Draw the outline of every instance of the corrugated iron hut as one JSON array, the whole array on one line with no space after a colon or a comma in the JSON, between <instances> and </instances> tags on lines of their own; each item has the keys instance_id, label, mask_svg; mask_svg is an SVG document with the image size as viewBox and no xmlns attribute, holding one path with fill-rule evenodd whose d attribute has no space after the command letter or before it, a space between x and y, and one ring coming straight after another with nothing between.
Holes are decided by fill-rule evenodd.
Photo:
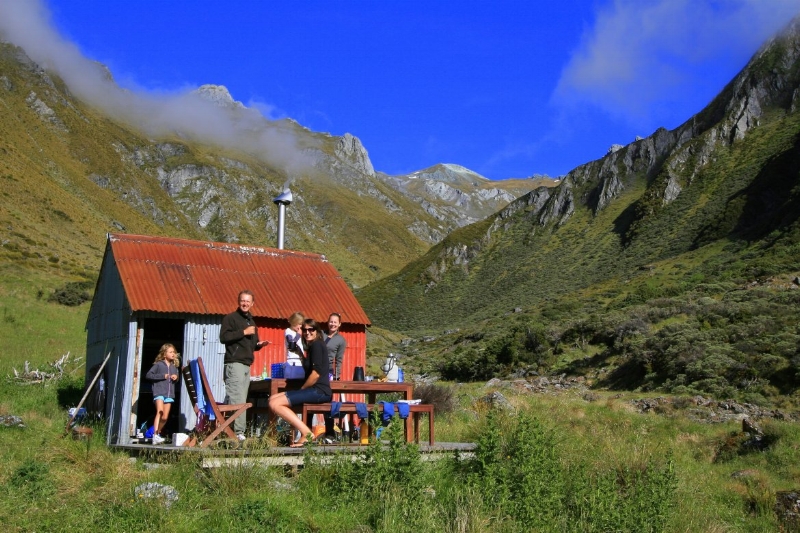
<instances>
[{"instance_id":1,"label":"corrugated iron hut","mask_svg":"<svg viewBox=\"0 0 800 533\"><path fill-rule=\"evenodd\" d=\"M355 366L365 366L367 316L340 274L323 255L271 248L137 235L109 234L95 294L87 321L87 382L95 376L92 371L113 348L114 352L106 367L106 412L109 444L128 444L133 440L139 427L151 420L154 410L149 385L144 379L162 344L170 342L181 352L181 363L202 356L216 399L224 399L223 366L224 347L219 341L220 321L224 315L236 310L238 291L246 289L255 293L255 303L252 310L261 339L271 340L271 344L256 353L251 373L258 376L273 363L285 362L283 331L288 325L286 318L295 311L325 323L331 311L342 315L341 333L348 342L342 375L352 375ZM182 391L168 423L168 432L183 431L194 427L195 417L187 395Z\"/></svg>"}]
</instances>

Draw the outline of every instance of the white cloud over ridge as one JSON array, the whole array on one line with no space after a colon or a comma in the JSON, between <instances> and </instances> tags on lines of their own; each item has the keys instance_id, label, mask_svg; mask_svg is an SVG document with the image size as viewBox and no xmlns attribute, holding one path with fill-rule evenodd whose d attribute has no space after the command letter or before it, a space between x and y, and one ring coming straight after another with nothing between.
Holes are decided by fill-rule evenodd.
<instances>
[{"instance_id":1,"label":"white cloud over ridge","mask_svg":"<svg viewBox=\"0 0 800 533\"><path fill-rule=\"evenodd\" d=\"M283 125L268 122L259 110L267 115L276 114L274 109L260 102L256 108L241 108L233 112L201 98L189 90L172 93L122 90L108 75L108 71L96 62L83 56L77 46L66 40L54 29L49 12L40 0L0 0L0 39L22 48L28 57L45 69L56 73L78 97L112 116L134 125L150 136L173 134L246 151L286 171L290 176L309 171L312 164L297 145L297 140L290 129Z\"/></svg>"},{"instance_id":2,"label":"white cloud over ridge","mask_svg":"<svg viewBox=\"0 0 800 533\"><path fill-rule=\"evenodd\" d=\"M588 105L635 125L645 125L660 118L659 108L684 103L695 95L687 93L685 87L703 87L708 69L727 69L734 73L741 69L759 45L788 24L791 19L800 12L800 0L614 0L611 4L599 10L593 27L587 29L581 42L564 68L551 101L561 108ZM713 94L722 87L704 87Z\"/></svg>"}]
</instances>

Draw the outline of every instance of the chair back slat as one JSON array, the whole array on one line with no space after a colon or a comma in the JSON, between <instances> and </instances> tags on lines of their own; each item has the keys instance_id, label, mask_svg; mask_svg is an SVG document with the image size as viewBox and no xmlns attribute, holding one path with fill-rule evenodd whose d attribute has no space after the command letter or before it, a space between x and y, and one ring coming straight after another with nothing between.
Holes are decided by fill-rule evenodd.
<instances>
[{"instance_id":1,"label":"chair back slat","mask_svg":"<svg viewBox=\"0 0 800 533\"><path fill-rule=\"evenodd\" d=\"M197 409L197 405L198 401L196 385L194 378L192 374L191 369L189 363L181 369L186 391L188 394L193 406L196 411Z\"/></svg>"}]
</instances>

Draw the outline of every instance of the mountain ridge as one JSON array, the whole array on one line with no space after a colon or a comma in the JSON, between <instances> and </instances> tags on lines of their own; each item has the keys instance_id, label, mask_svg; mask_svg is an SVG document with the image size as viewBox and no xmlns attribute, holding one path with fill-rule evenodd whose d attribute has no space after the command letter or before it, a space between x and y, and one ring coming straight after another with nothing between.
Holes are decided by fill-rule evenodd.
<instances>
[{"instance_id":1,"label":"mountain ridge","mask_svg":"<svg viewBox=\"0 0 800 533\"><path fill-rule=\"evenodd\" d=\"M294 188L295 202L287 211L286 246L321 253L329 257L352 286L357 287L392 272L427 249L458 224L457 220L433 217L419 207L419 202L386 185L375 173L367 152L356 136L315 133L291 120L268 121L233 98L224 86L206 85L176 101L175 110L164 107L162 102L133 101L142 116L129 125L129 115L107 116L108 101L118 102L126 93L113 85L113 77L105 67L94 62L85 67L109 95L99 106L82 102L57 74L42 68L19 47L0 43L0 101L7 117L0 129L0 143L6 156L0 167L7 207L0 211L0 224L14 228L5 236L0 260L71 276L91 277L99 264L105 232L121 231L273 246L277 236L277 214L270 201L288 186ZM65 204L51 207L66 217L41 220L34 205L49 206L46 189L62 189ZM213 134L205 136L186 130L196 123L201 128L217 125ZM144 113L155 108L166 114L149 125ZM168 129L169 115L182 115L174 129ZM285 153L274 162L270 157L283 146ZM265 154L258 148L266 143L275 145ZM65 245L73 236L79 236L76 246ZM122 214L123 205L129 205L134 212ZM216 142L227 138L225 146Z\"/></svg>"},{"instance_id":2,"label":"mountain ridge","mask_svg":"<svg viewBox=\"0 0 800 533\"><path fill-rule=\"evenodd\" d=\"M518 197L539 186L553 186L555 181L548 178L530 179L511 179L494 181L460 165L450 164L439 164L404 175L391 176L378 172L378 177L395 189L405 194L419 203L426 212L439 221L455 220L458 228L478 221L494 213Z\"/></svg>"},{"instance_id":3,"label":"mountain ridge","mask_svg":"<svg viewBox=\"0 0 800 533\"><path fill-rule=\"evenodd\" d=\"M519 256L521 271L526 271L525 264L537 255L515 244L541 242L544 235L555 240L578 214L588 225L597 222L602 212L617 204L617 212L613 218L603 217L607 225L600 238L610 243L603 253L607 258L631 256L647 227L672 206L705 176L724 184L714 164L742 147L751 132L780 120L793 133L800 85L800 22L795 18L781 34L765 43L739 75L734 78L708 106L673 130L659 129L646 138L639 139L594 161L575 167L553 188L540 187L517 199L487 219L454 232L400 272L377 282L358 293L374 322L384 327L399 321L412 329L433 327L437 316L447 312L445 289L462 284L466 293L479 295L476 319L522 305L534 305L542 300L521 297L519 302L505 307L494 306L486 285L517 294L524 292L504 281L510 279L529 288L531 293L552 294L552 291L537 291L533 282L513 276L499 264L511 256ZM697 248L704 241L699 229L690 234L670 227L664 237L673 234L681 246L658 243L648 234L647 241L656 243L649 251L639 243L636 253L638 259L620 262L630 272L648 263ZM702 223L714 228L719 218L742 217L741 213L726 213L722 206L712 213L695 200L693 210L705 209L710 219ZM433 309L428 321L404 316L400 309ZM567 273L573 265L558 262L551 250L550 260L535 260ZM499 277L484 277L489 264L506 273ZM591 231L573 224L570 231L579 235ZM733 226L715 237L732 236ZM798 214L789 210L791 223ZM742 194L740 188L731 191L731 195ZM784 150L791 152L791 143Z\"/></svg>"}]
</instances>

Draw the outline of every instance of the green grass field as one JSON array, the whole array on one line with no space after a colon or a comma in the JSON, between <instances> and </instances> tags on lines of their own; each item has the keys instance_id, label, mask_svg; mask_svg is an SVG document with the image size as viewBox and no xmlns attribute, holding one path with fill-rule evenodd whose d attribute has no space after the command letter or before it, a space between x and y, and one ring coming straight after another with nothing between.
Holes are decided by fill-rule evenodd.
<instances>
[{"instance_id":1,"label":"green grass field","mask_svg":"<svg viewBox=\"0 0 800 533\"><path fill-rule=\"evenodd\" d=\"M69 407L78 402L83 379L83 327L88 304L70 308L47 302L47 295L63 282L45 279L27 280L6 270L0 290L0 349L1 353L0 414L21 416L26 428L0 427L0 482L6 488L0 497L0 520L8 531L61 531L97 527L115 531L167 530L296 531L366 532L401 531L627 531L770 532L779 529L773 509L776 491L796 488L800 480L800 430L794 422L762 421L769 447L757 452L742 446L741 422L714 424L691 421L684 410L666 410L661 414L639 414L630 402L636 395L601 391L534 394L511 388L499 389L515 410L510 414L487 410L478 400L496 389L479 384L448 384L457 408L436 418L438 440L476 442L479 446L476 460L424 462L415 448L396 443L388 448L366 447L361 461L323 464L309 450L308 465L294 475L280 468L234 467L203 470L191 456L135 459L105 446L101 436L84 442L63 437ZM13 378L13 369L21 370L26 362L42 371L68 351L72 357L62 378L41 384L24 384ZM143 487L148 482L175 488L179 498L167 509L162 498L150 499Z\"/></svg>"}]
</instances>

